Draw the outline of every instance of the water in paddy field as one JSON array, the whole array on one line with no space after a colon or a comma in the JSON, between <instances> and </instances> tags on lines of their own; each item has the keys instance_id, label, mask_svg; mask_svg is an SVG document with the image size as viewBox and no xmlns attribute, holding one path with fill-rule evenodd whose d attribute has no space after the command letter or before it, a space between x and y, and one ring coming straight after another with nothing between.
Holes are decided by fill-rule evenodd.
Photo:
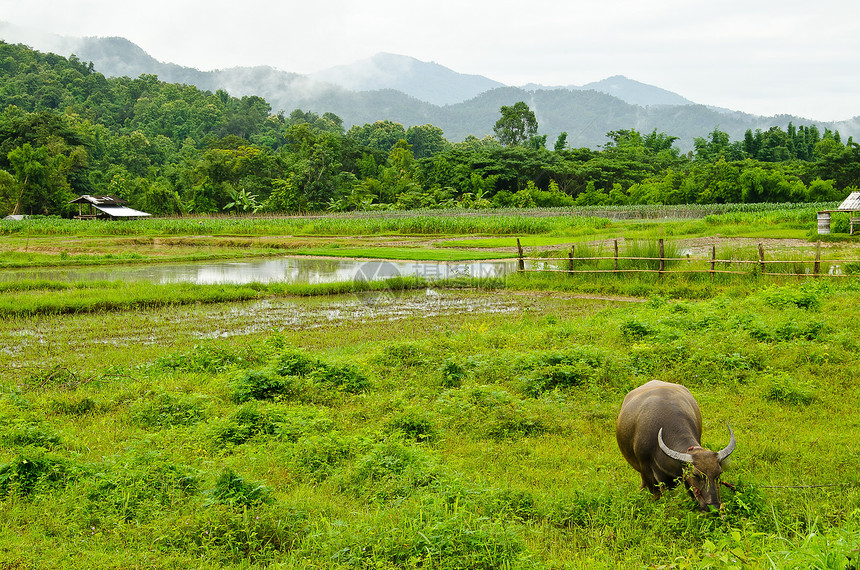
<instances>
[{"instance_id":1,"label":"water in paddy field","mask_svg":"<svg viewBox=\"0 0 860 570\"><path fill-rule=\"evenodd\" d=\"M423 261L396 261L319 258L285 257L284 258L241 261L201 262L112 266L93 266L70 268L55 267L0 270L0 281L39 280L62 281L146 281L159 284L178 283L209 284L282 283L304 283L313 284L339 282L380 280L392 277L421 277L431 280L461 277L490 278L502 277L516 271L516 261L435 262Z\"/></svg>"}]
</instances>

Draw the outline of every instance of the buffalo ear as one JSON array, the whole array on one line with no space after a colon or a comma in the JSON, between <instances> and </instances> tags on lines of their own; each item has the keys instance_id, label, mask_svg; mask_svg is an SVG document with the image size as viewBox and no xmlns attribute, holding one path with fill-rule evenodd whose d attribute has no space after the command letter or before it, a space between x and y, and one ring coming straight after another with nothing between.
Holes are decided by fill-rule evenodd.
<instances>
[{"instance_id":1,"label":"buffalo ear","mask_svg":"<svg viewBox=\"0 0 860 570\"><path fill-rule=\"evenodd\" d=\"M721 462L726 458L735 450L736 444L735 436L731 427L727 422L727 424L730 434L730 441L728 445L723 449L718 452L718 460Z\"/></svg>"},{"instance_id":2,"label":"buffalo ear","mask_svg":"<svg viewBox=\"0 0 860 570\"><path fill-rule=\"evenodd\" d=\"M681 453L671 449L665 444L663 440L662 435L663 428L661 427L658 433L658 444L663 452L668 456L684 463L692 463L693 459L692 455L685 453Z\"/></svg>"}]
</instances>

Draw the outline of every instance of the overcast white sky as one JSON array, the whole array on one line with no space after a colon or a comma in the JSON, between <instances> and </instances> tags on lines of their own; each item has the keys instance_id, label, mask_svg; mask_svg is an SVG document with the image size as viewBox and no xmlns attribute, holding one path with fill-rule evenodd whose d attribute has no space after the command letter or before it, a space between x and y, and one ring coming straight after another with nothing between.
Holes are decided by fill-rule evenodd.
<instances>
[{"instance_id":1,"label":"overcast white sky","mask_svg":"<svg viewBox=\"0 0 860 570\"><path fill-rule=\"evenodd\" d=\"M841 120L860 115L860 2L856 0L566 0L438 0L431 2L379 0L240 0L149 0L141 3L112 0L0 0L0 21L67 36L124 36L157 59L203 70L261 64L292 72L309 73L387 52L435 62L462 73L480 74L507 84L580 85L618 74L667 89L694 101L762 115L792 114L820 121Z\"/></svg>"}]
</instances>

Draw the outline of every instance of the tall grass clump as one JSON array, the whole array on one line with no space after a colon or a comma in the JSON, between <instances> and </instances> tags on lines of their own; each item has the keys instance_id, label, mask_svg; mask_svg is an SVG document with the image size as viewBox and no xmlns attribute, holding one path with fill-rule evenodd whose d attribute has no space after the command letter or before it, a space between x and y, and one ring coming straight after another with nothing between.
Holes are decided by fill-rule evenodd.
<instances>
[{"instance_id":1,"label":"tall grass clump","mask_svg":"<svg viewBox=\"0 0 860 570\"><path fill-rule=\"evenodd\" d=\"M207 492L207 500L205 504L223 504L235 509L241 509L258 505L272 503L274 500L269 489L263 484L247 481L228 467L219 474L212 489Z\"/></svg>"}]
</instances>

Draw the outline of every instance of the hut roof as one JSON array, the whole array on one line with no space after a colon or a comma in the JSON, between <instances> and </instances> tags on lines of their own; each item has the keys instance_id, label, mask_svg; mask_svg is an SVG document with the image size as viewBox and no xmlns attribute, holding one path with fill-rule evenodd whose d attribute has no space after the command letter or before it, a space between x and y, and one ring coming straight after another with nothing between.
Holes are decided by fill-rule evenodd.
<instances>
[{"instance_id":1,"label":"hut roof","mask_svg":"<svg viewBox=\"0 0 860 570\"><path fill-rule=\"evenodd\" d=\"M147 217L151 214L137 210L124 206L127 202L120 198L107 195L97 196L83 195L75 199L69 203L90 204L94 208L113 218L130 218Z\"/></svg>"},{"instance_id":2,"label":"hut roof","mask_svg":"<svg viewBox=\"0 0 860 570\"><path fill-rule=\"evenodd\" d=\"M81 195L81 196L71 201L70 203L88 203L94 205L101 205L114 206L123 205L128 202L125 200L114 196L106 195L97 196L89 195Z\"/></svg>"},{"instance_id":3,"label":"hut roof","mask_svg":"<svg viewBox=\"0 0 860 570\"><path fill-rule=\"evenodd\" d=\"M854 191L839 205L838 210L843 211L860 211L860 191Z\"/></svg>"}]
</instances>

